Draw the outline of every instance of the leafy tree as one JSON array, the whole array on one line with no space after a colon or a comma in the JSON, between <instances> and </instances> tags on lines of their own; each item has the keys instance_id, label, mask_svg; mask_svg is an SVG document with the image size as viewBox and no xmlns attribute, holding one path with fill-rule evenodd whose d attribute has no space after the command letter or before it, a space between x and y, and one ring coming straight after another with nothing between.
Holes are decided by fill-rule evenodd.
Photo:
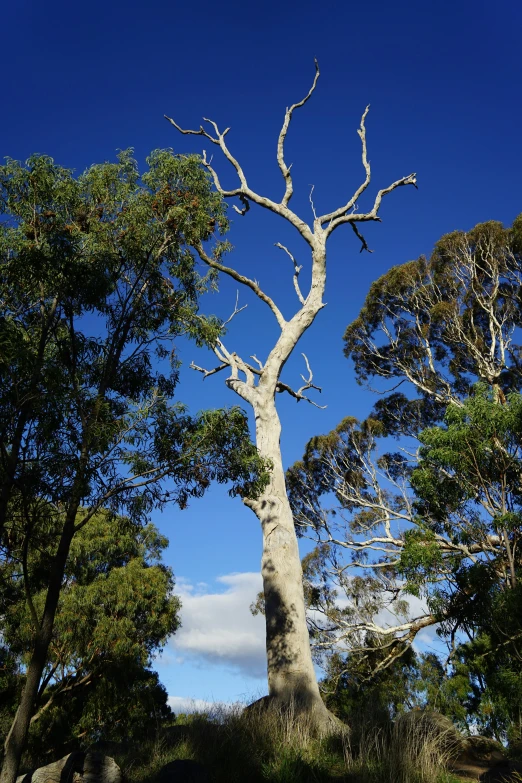
<instances>
[{"instance_id":1,"label":"leafy tree","mask_svg":"<svg viewBox=\"0 0 522 783\"><path fill-rule=\"evenodd\" d=\"M481 381L499 388L503 393L520 385L520 347L517 343L517 329L521 324L519 293L521 283L522 219L521 214L508 229L495 221L479 224L468 233L456 231L441 238L428 260L424 257L392 268L372 285L357 319L347 327L344 337L346 356L353 359L358 382L365 383L381 378L392 382L395 387L376 404L374 414L384 422L388 432L416 435L424 427L441 420L449 401L456 402L469 395L474 382ZM407 382L407 393L394 391L397 387Z\"/></svg>"},{"instance_id":2,"label":"leafy tree","mask_svg":"<svg viewBox=\"0 0 522 783\"><path fill-rule=\"evenodd\" d=\"M168 543L151 524L137 529L129 520L100 512L73 539L54 625L54 630L31 724L31 748L62 749L72 739L81 737L87 744L97 739L116 740L147 732L153 719L170 715L165 692L153 672L148 671L152 658L178 626L179 601L173 594L174 581L171 570L161 563L161 553ZM12 655L25 667L31 650L33 631L32 618L23 588L17 575L16 557L2 570L3 584L10 580L18 590L17 600L10 600L1 631ZM27 564L28 580L33 605L39 614L45 597L45 572L56 531L49 531L46 546L31 551ZM12 685L9 681L3 695L7 704Z\"/></svg>"},{"instance_id":3,"label":"leafy tree","mask_svg":"<svg viewBox=\"0 0 522 783\"><path fill-rule=\"evenodd\" d=\"M0 200L3 218L0 237L0 337L3 347L0 363L0 526L5 557L9 561L14 550L21 553L21 575L32 620L32 643L19 707L6 740L1 783L13 783L41 684L73 538L103 507L113 514L125 513L134 524L146 521L150 510L172 500L183 508L189 497L201 495L212 480L232 482L232 493L256 494L263 484L262 464L249 440L245 415L238 409L209 411L192 418L181 404L172 402L178 376L173 340L187 334L201 344L214 344L224 326L215 318L203 318L198 312L198 296L214 283L215 273L200 277L190 247L212 238L215 229L227 230L221 199L211 191L209 179L195 156L180 157L160 150L150 154L147 170L141 177L129 150L119 154L118 162L93 166L77 179L46 156L32 156L25 166L10 159L0 170ZM28 564L31 552L52 528L53 546L49 551L44 592L39 603L32 600Z\"/></svg>"},{"instance_id":4,"label":"leafy tree","mask_svg":"<svg viewBox=\"0 0 522 783\"><path fill-rule=\"evenodd\" d=\"M361 243L361 249L368 250L368 246L358 227L361 223L380 220L378 213L384 196L399 187L416 184L415 174L404 177L379 191L368 211L356 211L369 185L371 172L367 156L365 123L368 107L363 114L358 132L362 146L363 182L340 207L318 216L312 202L313 220L311 225L289 207L293 192L292 171L285 158L285 142L294 111L306 104L314 91L319 77L319 69L316 62L316 74L311 88L305 98L287 109L277 143L277 161L284 183L284 191L280 200L274 200L253 190L242 167L227 146L226 136L229 130L220 131L214 121L196 131L182 129L174 120L167 118L178 131L185 134L201 136L219 148L237 176L239 184L228 190L223 187L216 170L204 153L203 162L212 177L218 193L226 199L238 199L242 207L234 206L237 212L245 216L252 203L271 212L297 230L310 256L310 285L308 291L301 291L299 276L301 267L289 249L279 243L277 245L288 257L294 271L293 282L299 304L289 319L285 317L275 301L257 282L225 264L219 255L209 253L201 246L196 249L202 261L212 270L221 272L248 289L269 309L278 326L277 337L264 363L254 355L252 363L226 347L220 338L213 348L219 364L210 371L196 366L205 376L223 371L230 372L226 384L253 408L256 424L256 442L261 456L272 464L271 480L258 498L244 500L260 521L263 533L262 571L265 607L269 699L285 706L290 700L306 711L320 730L328 730L332 722L322 703L313 666L306 623L301 566L291 510L287 496L280 444L281 426L275 402L277 393L288 393L297 401L310 400L306 392L314 388L312 370L298 391L280 379L283 369L297 344L325 304L323 298L326 282L326 244L333 231L344 225L349 225Z\"/></svg>"},{"instance_id":5,"label":"leafy tree","mask_svg":"<svg viewBox=\"0 0 522 783\"><path fill-rule=\"evenodd\" d=\"M411 649L403 656L395 660L391 666L382 671L376 676L372 676L376 666L376 660L382 655L377 639L376 644L372 649L371 639L367 638L368 651L363 655L343 656L335 653L327 659L327 674L321 685L327 704L332 711L350 725L356 726L368 721L377 729L380 722L385 725L403 711L407 711L420 704L417 691L419 675L418 661L415 652Z\"/></svg>"},{"instance_id":6,"label":"leafy tree","mask_svg":"<svg viewBox=\"0 0 522 783\"><path fill-rule=\"evenodd\" d=\"M447 617L442 628L454 636L456 628L464 628L470 641L459 645L455 658L461 669L467 668L470 685L472 713L484 730L500 739L521 739L522 691L520 675L522 627L520 620L522 605L520 548L522 529L520 477L522 473L522 396L512 391L500 405L495 394L479 384L474 395L461 408L451 405L446 415L446 426L426 430L421 437L422 447L419 467L412 473L412 483L419 497L418 508L424 519L432 519L428 531L441 532L459 544L479 543L480 550L475 557L455 558L451 565L451 578L442 590L434 590L434 599ZM403 572L414 585L418 579L415 555L408 556L407 546L402 557L408 557Z\"/></svg>"},{"instance_id":7,"label":"leafy tree","mask_svg":"<svg viewBox=\"0 0 522 783\"><path fill-rule=\"evenodd\" d=\"M443 620L445 634L478 621L465 590L474 595L475 584L461 585L463 579L482 584L483 576L491 589L513 589L513 546L518 547L518 522L510 513L485 502L481 492L492 492L496 503L502 482L508 482L508 502L516 509L519 501L512 474L517 471L518 403L508 392L520 382L520 349L516 342L521 315L519 301L522 242L522 215L509 230L494 222L477 225L470 233L455 232L442 238L429 259L423 258L394 268L373 284L358 319L345 330L345 351L354 361L359 382L387 379L395 384L377 403L370 418L362 423L348 417L331 433L311 439L302 460L289 471L287 479L298 531L316 541L324 564L314 579L325 620L321 625L322 644L340 637L347 642L347 652L363 648L366 634L378 635L389 647L389 657L379 661L378 668L392 664L396 654L409 648L420 629ZM396 453L386 453L385 435L409 435ZM429 452L442 461L437 465L427 459L431 440L441 438L441 449ZM504 421L497 441L485 427L495 425L497 415ZM480 475L469 467L474 458L485 459ZM442 463L452 441L452 465ZM350 598L340 611L337 594ZM447 410L448 425L425 430L441 423ZM478 451L464 451L468 438ZM483 383L471 398L474 383ZM465 477L461 469L464 462L470 470ZM488 465L483 448L491 449ZM411 594L405 604L405 589Z\"/></svg>"},{"instance_id":8,"label":"leafy tree","mask_svg":"<svg viewBox=\"0 0 522 783\"><path fill-rule=\"evenodd\" d=\"M290 496L300 531L321 542L314 556L322 564L310 574L317 598L312 605L323 619L316 625L322 647L347 644L347 651L364 650L367 634L378 635L390 653L379 661L377 670L391 664L396 656L408 649L421 629L440 622L442 634L452 639L459 630L471 635L481 628L494 628L498 643L514 644L519 635L518 612L507 612L503 602L518 602L519 583L521 438L522 396L511 392L503 404L498 404L495 390L479 384L472 397L448 407L444 424L419 433L420 452L407 461L405 453L375 455L378 434L383 432L381 423L370 420L361 425L346 419L333 433L311 440L302 462L295 464L289 473ZM331 492L335 500L332 508L325 505ZM339 608L339 594L350 599Z\"/></svg>"}]
</instances>

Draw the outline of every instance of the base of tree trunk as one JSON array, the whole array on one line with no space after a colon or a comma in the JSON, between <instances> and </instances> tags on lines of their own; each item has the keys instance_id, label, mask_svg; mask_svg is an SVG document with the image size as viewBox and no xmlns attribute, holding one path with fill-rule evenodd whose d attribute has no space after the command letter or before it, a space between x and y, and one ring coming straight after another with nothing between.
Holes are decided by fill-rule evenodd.
<instances>
[{"instance_id":1,"label":"base of tree trunk","mask_svg":"<svg viewBox=\"0 0 522 783\"><path fill-rule=\"evenodd\" d=\"M267 695L257 700L245 708L245 713L260 716L272 716L275 721L279 721L284 724L285 729L292 728L304 734L308 733L312 737L322 737L334 735L348 737L350 733L350 727L330 712L321 700L305 701L294 698L289 700Z\"/></svg>"}]
</instances>

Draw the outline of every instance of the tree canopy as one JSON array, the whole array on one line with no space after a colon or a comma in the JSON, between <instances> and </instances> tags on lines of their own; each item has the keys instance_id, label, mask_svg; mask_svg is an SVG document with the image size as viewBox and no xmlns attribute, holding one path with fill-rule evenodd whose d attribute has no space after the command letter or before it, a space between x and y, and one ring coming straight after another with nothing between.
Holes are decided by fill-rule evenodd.
<instances>
[{"instance_id":1,"label":"tree canopy","mask_svg":"<svg viewBox=\"0 0 522 783\"><path fill-rule=\"evenodd\" d=\"M353 360L358 383L365 384L381 379L387 381L384 398L375 405L375 415L384 422L388 431L416 434L420 428L442 419L447 403L468 396L474 383L480 380L506 390L518 388L520 383L520 346L517 342L521 318L519 295L521 281L522 215L507 229L495 221L479 224L469 232L456 231L441 238L429 258L424 257L392 268L372 285L358 317L347 327L344 337L344 354ZM404 383L408 384L403 393L395 390Z\"/></svg>"},{"instance_id":2,"label":"tree canopy","mask_svg":"<svg viewBox=\"0 0 522 783\"><path fill-rule=\"evenodd\" d=\"M166 694L149 668L155 655L179 626L179 600L175 595L173 573L161 561L161 554L169 542L150 524L140 528L122 516L114 518L104 511L94 516L91 522L79 530L72 542L54 624L53 633L32 719L30 742L32 752L41 747L61 749L76 738L87 744L97 740L130 739L134 731L142 735L149 730L154 713L169 715ZM23 685L23 672L29 661L35 628L33 614L41 614L46 592L46 573L56 533L49 529L46 539L41 536L39 548L33 547L26 562L27 582L23 585L17 574L23 554L13 553L11 561L2 568L3 604L6 609L2 625L3 642L18 665L19 675L1 690L12 714L17 705L16 696Z\"/></svg>"},{"instance_id":3,"label":"tree canopy","mask_svg":"<svg viewBox=\"0 0 522 783\"><path fill-rule=\"evenodd\" d=\"M521 407L518 334L520 323L520 217L511 230L494 223L481 224L468 234L457 232L441 239L429 261L423 258L395 268L373 285L359 318L345 331L346 350L352 357L361 383L380 377L408 384L400 394L395 388L380 399L370 417L362 423L348 416L331 433L310 439L303 458L288 471L287 479L297 530L316 542L316 548L305 560L312 631L318 654L346 654L350 661L364 660L366 677L378 676L404 654L424 628L436 625L449 644L453 684L464 690L471 717L500 737L518 712L518 671L520 628L520 543ZM487 721L487 706L495 692L500 730ZM507 681L512 683L512 711L506 708ZM397 449L390 451L389 434L402 436ZM502 668L494 674L497 654Z\"/></svg>"},{"instance_id":4,"label":"tree canopy","mask_svg":"<svg viewBox=\"0 0 522 783\"><path fill-rule=\"evenodd\" d=\"M109 515L125 514L133 524L145 523L151 510L173 500L182 508L190 497L200 496L213 480L230 483L230 493L255 496L267 482L266 466L249 439L246 416L239 408L206 411L193 416L173 396L179 378L175 339L184 335L211 347L224 329L221 320L199 314L199 296L216 282L215 271L201 276L191 247L212 241L218 258L227 223L221 198L212 191L210 179L195 156L176 156L169 150L157 150L147 158L148 168L141 176L129 150L120 153L117 162L94 165L78 178L46 156L32 156L25 165L9 159L0 169L0 345L0 539L7 564L17 558L31 619L32 646L19 708L7 739L2 781L8 783L14 778L41 682L73 539L104 508ZM46 586L33 598L29 566L32 551L44 539Z\"/></svg>"}]
</instances>

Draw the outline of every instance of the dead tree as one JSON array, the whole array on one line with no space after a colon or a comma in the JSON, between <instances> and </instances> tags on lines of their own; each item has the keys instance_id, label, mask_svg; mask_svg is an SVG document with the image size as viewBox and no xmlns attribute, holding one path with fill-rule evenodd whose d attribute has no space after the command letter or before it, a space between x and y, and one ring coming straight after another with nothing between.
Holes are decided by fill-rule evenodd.
<instances>
[{"instance_id":1,"label":"dead tree","mask_svg":"<svg viewBox=\"0 0 522 783\"><path fill-rule=\"evenodd\" d=\"M358 131L362 147L362 162L365 174L364 181L344 204L329 213L315 216L311 226L289 207L293 192L291 168L285 161L285 141L294 111L304 105L314 93L319 76L317 61L313 84L304 99L287 108L277 144L277 162L284 181L284 192L280 202L259 194L250 187L244 170L227 146L226 137L230 129L220 131L215 121L204 119L207 125L196 130L183 129L173 119L166 117L179 132L203 137L218 147L235 171L239 181L237 187L228 190L222 187L218 174L204 150L202 161L212 177L217 190L224 199L238 199L242 207L234 206L235 211L244 215L253 203L274 213L298 230L311 255L311 283L308 292L303 292L299 283L299 267L292 253L280 243L275 244L290 258L294 268L293 281L299 306L289 321L284 317L277 304L260 286L258 282L243 275L214 256L208 254L200 243L195 249L204 263L251 290L270 310L279 327L279 335L264 364L253 356L253 363L228 350L220 339L214 350L219 364L211 370L192 365L205 375L228 370L227 386L253 407L256 425L256 443L261 456L272 463L271 481L257 500L244 499L245 504L252 509L261 523L263 536L262 572L265 601L266 635L269 699L281 705L292 701L314 717L319 727L328 728L331 720L321 699L312 660L305 614L301 564L292 513L288 501L280 445L281 426L275 402L276 392L286 392L295 398L315 404L306 393L315 388L311 370L300 389L295 389L280 380L281 371L301 338L325 304L323 300L326 280L326 244L332 233L341 226L349 224L361 243L361 250L370 250L358 224L380 220L378 213L384 196L403 185L416 185L416 174L411 174L378 191L370 212L358 212L358 201L370 185L371 171L367 155L365 123L369 107L363 113Z\"/></svg>"}]
</instances>

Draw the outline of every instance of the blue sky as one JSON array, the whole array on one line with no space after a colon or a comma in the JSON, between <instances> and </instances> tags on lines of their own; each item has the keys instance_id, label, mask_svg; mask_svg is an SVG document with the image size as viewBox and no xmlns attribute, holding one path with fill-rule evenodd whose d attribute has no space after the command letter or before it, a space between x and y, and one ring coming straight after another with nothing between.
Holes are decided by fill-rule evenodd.
<instances>
[{"instance_id":1,"label":"blue sky","mask_svg":"<svg viewBox=\"0 0 522 783\"><path fill-rule=\"evenodd\" d=\"M372 104L367 122L369 155L375 190L416 170L420 189L404 188L388 196L380 212L384 223L367 227L366 236L375 253L360 255L357 240L349 229L337 231L329 246L327 304L301 346L310 359L325 411L281 397L279 401L284 431L282 449L287 465L299 457L309 436L329 430L345 415L366 416L375 399L355 384L349 362L342 357L342 332L359 310L370 283L391 266L429 252L441 234L493 218L509 224L522 209L520 128L522 124L520 35L522 6L518 0L475 0L339 2L208 2L93 0L88 4L17 0L2 11L0 154L23 160L33 152L49 153L60 163L80 171L92 163L114 158L116 148L134 147L140 164L152 148L173 146L177 152L202 150L201 138L180 137L162 117L166 113L186 127L199 127L203 114L230 128L229 144L256 191L276 198L282 194L282 180L274 160L276 140L286 105L304 97L314 75L313 57L319 60L322 76L313 99L294 118L286 147L295 182L294 209L310 221L309 189L313 183L317 211L325 212L345 202L363 178L356 130L365 105ZM164 682L172 697L227 700L263 692L262 620L249 616L248 605L257 591L261 538L254 516L219 488L182 513L173 509L154 519L172 543L166 557L175 570L185 603L184 628L158 664ZM296 307L290 262L273 246L276 241L288 245L306 271L308 259L300 237L274 217L254 208L243 218L235 217L229 238L236 248L229 261L259 280L287 315ZM234 320L226 343L231 350L264 357L275 333L270 314L242 292L239 303L249 307ZM204 381L186 367L193 358L200 365L213 358L185 344L180 351L185 364L178 396L195 410L237 402L218 376ZM224 282L219 293L203 303L203 308L227 318L234 306L236 288ZM299 350L285 369L285 381L297 384L304 366ZM233 174L216 155L215 163L226 184L234 184Z\"/></svg>"}]
</instances>

